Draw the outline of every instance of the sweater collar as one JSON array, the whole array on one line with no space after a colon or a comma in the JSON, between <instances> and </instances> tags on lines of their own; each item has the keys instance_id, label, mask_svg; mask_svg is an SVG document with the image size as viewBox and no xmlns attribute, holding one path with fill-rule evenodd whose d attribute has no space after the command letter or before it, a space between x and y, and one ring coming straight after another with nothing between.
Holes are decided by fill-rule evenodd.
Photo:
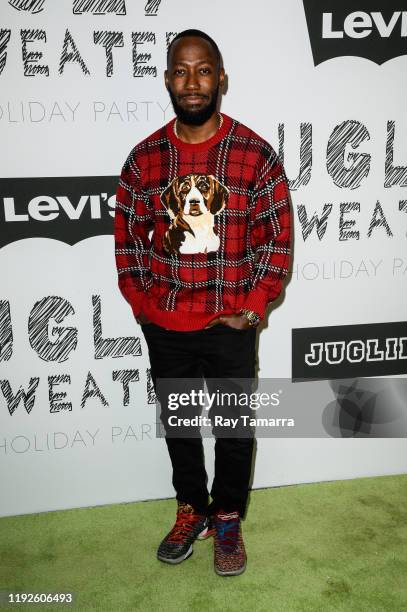
<instances>
[{"instance_id":1,"label":"sweater collar","mask_svg":"<svg viewBox=\"0 0 407 612\"><path fill-rule=\"evenodd\" d=\"M175 116L165 127L167 136L174 145L181 150L192 152L195 151L200 151L208 149L222 140L228 132L232 124L232 119L223 113L219 113L223 116L223 121L222 125L212 137L205 141L198 143L188 143L183 141L176 136L174 132L174 124L176 120Z\"/></svg>"}]
</instances>

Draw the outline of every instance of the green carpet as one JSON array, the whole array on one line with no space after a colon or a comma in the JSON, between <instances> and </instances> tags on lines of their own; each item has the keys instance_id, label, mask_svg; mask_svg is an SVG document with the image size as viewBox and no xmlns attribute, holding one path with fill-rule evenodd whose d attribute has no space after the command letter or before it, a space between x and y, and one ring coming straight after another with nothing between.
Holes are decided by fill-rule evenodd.
<instances>
[{"instance_id":1,"label":"green carpet","mask_svg":"<svg viewBox=\"0 0 407 612\"><path fill-rule=\"evenodd\" d=\"M155 554L158 543L172 525L175 514L175 500L132 503L0 518L0 590L41 592L74 591L77 597L75 606L12 606L32 610L145 610L160 611L313 612L337 610L343 612L407 611L407 475L399 475L293 486L253 491L243 530L248 556L248 568L242 576L221 578L213 572L213 539L195 542L193 555L181 565L169 566L156 560Z\"/></svg>"}]
</instances>

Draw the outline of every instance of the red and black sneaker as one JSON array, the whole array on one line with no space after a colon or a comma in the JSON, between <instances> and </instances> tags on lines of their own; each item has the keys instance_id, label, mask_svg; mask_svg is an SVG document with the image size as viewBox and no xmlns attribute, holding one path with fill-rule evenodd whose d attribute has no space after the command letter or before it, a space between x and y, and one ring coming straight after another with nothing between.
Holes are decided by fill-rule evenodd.
<instances>
[{"instance_id":1,"label":"red and black sneaker","mask_svg":"<svg viewBox=\"0 0 407 612\"><path fill-rule=\"evenodd\" d=\"M190 504L178 501L178 505L176 521L173 527L160 544L157 553L157 558L165 563L176 564L180 563L192 555L193 549L192 544L197 539L205 539L215 532L210 526L210 519L206 515L198 514Z\"/></svg>"},{"instance_id":2,"label":"red and black sneaker","mask_svg":"<svg viewBox=\"0 0 407 612\"><path fill-rule=\"evenodd\" d=\"M213 516L213 524L215 529L214 560L214 568L216 573L221 576L238 575L245 571L247 559L243 540L239 513L237 511L228 513L221 510Z\"/></svg>"}]
</instances>

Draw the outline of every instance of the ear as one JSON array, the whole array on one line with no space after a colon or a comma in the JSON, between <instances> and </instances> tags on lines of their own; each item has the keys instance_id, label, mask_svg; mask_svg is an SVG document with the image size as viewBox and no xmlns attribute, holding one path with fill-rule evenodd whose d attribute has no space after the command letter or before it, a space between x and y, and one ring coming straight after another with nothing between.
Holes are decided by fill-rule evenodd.
<instances>
[{"instance_id":1,"label":"ear","mask_svg":"<svg viewBox=\"0 0 407 612\"><path fill-rule=\"evenodd\" d=\"M219 69L219 86L221 89L224 85L225 77L225 71L223 67Z\"/></svg>"},{"instance_id":2,"label":"ear","mask_svg":"<svg viewBox=\"0 0 407 612\"><path fill-rule=\"evenodd\" d=\"M165 207L171 219L174 219L177 215L179 211L179 204L180 204L178 196L178 177L173 180L165 190L160 194L160 199L162 203Z\"/></svg>"},{"instance_id":3,"label":"ear","mask_svg":"<svg viewBox=\"0 0 407 612\"><path fill-rule=\"evenodd\" d=\"M165 70L164 73L164 80L166 89L168 90L168 70Z\"/></svg>"},{"instance_id":4,"label":"ear","mask_svg":"<svg viewBox=\"0 0 407 612\"><path fill-rule=\"evenodd\" d=\"M212 176L208 177L213 181L213 190L214 192L212 201L210 205L210 211L213 215L217 215L222 211L226 204L229 198L229 190L218 181Z\"/></svg>"}]
</instances>

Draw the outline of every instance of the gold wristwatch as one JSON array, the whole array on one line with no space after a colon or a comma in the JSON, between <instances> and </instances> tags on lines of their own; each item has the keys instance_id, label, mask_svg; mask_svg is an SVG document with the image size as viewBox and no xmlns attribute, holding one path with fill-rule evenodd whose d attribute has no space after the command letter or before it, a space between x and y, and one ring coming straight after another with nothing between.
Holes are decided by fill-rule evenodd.
<instances>
[{"instance_id":1,"label":"gold wristwatch","mask_svg":"<svg viewBox=\"0 0 407 612\"><path fill-rule=\"evenodd\" d=\"M253 327L257 326L260 321L260 316L255 312L247 309L241 308L240 313L244 314L248 320L251 327Z\"/></svg>"}]
</instances>

